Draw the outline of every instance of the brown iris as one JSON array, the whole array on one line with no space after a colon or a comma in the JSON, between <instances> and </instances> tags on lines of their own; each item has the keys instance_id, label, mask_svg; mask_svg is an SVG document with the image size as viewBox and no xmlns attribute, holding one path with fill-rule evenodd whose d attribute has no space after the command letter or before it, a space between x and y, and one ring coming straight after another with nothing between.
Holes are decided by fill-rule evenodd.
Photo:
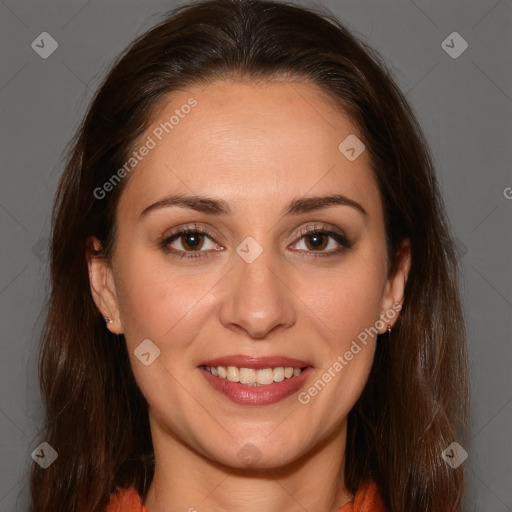
<instances>
[{"instance_id":1,"label":"brown iris","mask_svg":"<svg viewBox=\"0 0 512 512\"><path fill-rule=\"evenodd\" d=\"M180 237L183 247L187 250L197 251L203 247L204 241L204 235L197 233L185 233Z\"/></svg>"},{"instance_id":2,"label":"brown iris","mask_svg":"<svg viewBox=\"0 0 512 512\"><path fill-rule=\"evenodd\" d=\"M311 240L315 240L314 241L311 247L313 249L324 249L326 246L328 242L328 238L325 234L321 233L315 233L305 236L306 240L306 245L307 243L309 249L310 247L309 241ZM321 239L323 237L323 244Z\"/></svg>"}]
</instances>

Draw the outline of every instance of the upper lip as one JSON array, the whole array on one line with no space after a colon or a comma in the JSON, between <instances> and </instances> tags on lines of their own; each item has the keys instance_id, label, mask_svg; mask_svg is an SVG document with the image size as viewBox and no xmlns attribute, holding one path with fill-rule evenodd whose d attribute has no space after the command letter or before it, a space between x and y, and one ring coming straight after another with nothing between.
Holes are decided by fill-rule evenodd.
<instances>
[{"instance_id":1,"label":"upper lip","mask_svg":"<svg viewBox=\"0 0 512 512\"><path fill-rule=\"evenodd\" d=\"M226 367L231 366L246 368L257 369L284 367L304 368L305 367L312 366L310 362L282 356L268 356L260 357L241 355L232 355L212 359L202 362L199 366L211 366L215 367L220 366Z\"/></svg>"}]
</instances>

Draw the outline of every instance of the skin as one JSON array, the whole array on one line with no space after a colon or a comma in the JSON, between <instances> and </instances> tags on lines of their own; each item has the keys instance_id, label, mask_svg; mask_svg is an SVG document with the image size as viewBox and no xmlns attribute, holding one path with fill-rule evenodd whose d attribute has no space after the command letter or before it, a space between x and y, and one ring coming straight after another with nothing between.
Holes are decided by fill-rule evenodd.
<instances>
[{"instance_id":1,"label":"skin","mask_svg":"<svg viewBox=\"0 0 512 512\"><path fill-rule=\"evenodd\" d=\"M113 332L125 334L135 377L149 404L149 417L156 458L155 476L144 505L151 512L175 510L284 511L335 512L353 497L343 485L347 416L365 386L374 357L377 338L370 338L366 346L305 406L299 403L295 394L275 404L263 406L239 406L213 389L196 368L204 360L236 353L256 356L279 355L310 361L315 370L301 390L306 392L350 347L353 340L402 299L411 256L406 243L396 275L388 275L382 203L366 150L352 163L337 149L341 141L358 130L324 93L310 83L294 81L254 84L226 80L177 92L167 98L142 140L193 96L199 103L133 170L119 201L117 244L111 265L88 255L92 296L103 315L114 320L106 326ZM174 228L196 223L211 234L199 238L202 257L189 260L166 254L157 242ZM177 207L156 209L139 220L142 210L171 193L208 196L226 201L233 211L230 215L214 215ZM363 206L366 216L351 206L338 205L297 215L282 215L282 210L292 199L340 193ZM353 246L334 254L341 245L327 234L320 238L323 247L316 248L310 236L301 236L300 229L312 225L328 230L332 225L345 232ZM143 339L150 339L162 352L149 367L142 364L133 353ZM256 260L248 264L235 250L250 235L264 250ZM249 468L237 454L248 442L256 446L260 459ZM171 248L196 254L183 237L171 242Z\"/></svg>"}]
</instances>

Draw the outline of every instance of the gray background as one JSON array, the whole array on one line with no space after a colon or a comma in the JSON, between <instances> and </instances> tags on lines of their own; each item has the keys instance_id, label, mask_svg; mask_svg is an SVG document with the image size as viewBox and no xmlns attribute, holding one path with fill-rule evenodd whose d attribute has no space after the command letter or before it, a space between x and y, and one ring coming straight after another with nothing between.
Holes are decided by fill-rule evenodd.
<instances>
[{"instance_id":1,"label":"gray background","mask_svg":"<svg viewBox=\"0 0 512 512\"><path fill-rule=\"evenodd\" d=\"M469 340L473 405L468 459L464 462L469 477L465 511L512 511L512 462L511 309L512 305L511 266L512 201L511 150L512 143L511 0L389 1L378 0L326 1L315 4L327 7L382 54L417 113L432 149L454 235L457 239L463 271L463 293ZM110 62L133 38L159 21L161 14L178 3L173 1L108 1L104 0L42 1L0 0L0 101L1 109L0 270L1 342L0 379L0 511L5 512L28 510L28 474L32 452L40 442L37 436L42 413L37 382L37 358L43 306L48 287L47 239L50 228L50 210L62 164L63 152ZM450 57L440 45L453 30L461 34L470 46L457 60ZM44 60L30 46L41 32L48 32L59 44L57 51Z\"/></svg>"}]
</instances>

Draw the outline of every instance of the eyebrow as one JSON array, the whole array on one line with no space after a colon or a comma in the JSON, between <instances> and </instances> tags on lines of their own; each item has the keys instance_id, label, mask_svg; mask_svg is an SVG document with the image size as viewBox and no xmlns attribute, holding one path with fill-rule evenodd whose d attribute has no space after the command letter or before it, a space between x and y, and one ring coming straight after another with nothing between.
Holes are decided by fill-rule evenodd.
<instances>
[{"instance_id":1,"label":"eyebrow","mask_svg":"<svg viewBox=\"0 0 512 512\"><path fill-rule=\"evenodd\" d=\"M180 194L170 195L146 207L141 213L139 217L139 222L151 212L161 208L177 207L194 210L198 212L214 215L232 215L232 210L228 203L224 200L212 198L204 196L187 196ZM365 209L357 202L341 194L334 194L332 195L296 198L289 203L284 209L284 215L297 215L340 205L344 206L348 206L356 210L366 218L368 215Z\"/></svg>"}]
</instances>

